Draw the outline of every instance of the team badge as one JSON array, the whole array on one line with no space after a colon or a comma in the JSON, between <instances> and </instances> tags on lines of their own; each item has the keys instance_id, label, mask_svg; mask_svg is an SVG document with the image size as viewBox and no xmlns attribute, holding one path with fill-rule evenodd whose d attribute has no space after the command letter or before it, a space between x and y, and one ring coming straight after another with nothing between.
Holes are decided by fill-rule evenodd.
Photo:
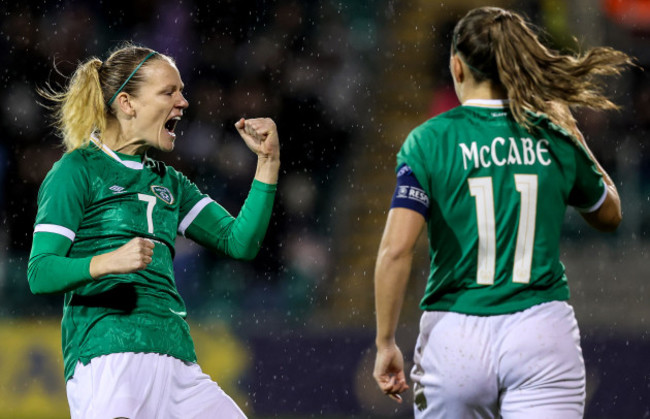
<instances>
[{"instance_id":1,"label":"team badge","mask_svg":"<svg viewBox=\"0 0 650 419\"><path fill-rule=\"evenodd\" d=\"M174 204L174 198L170 191L166 187L154 185L152 185L151 188L152 192L160 199L164 201L166 203L170 205Z\"/></svg>"}]
</instances>

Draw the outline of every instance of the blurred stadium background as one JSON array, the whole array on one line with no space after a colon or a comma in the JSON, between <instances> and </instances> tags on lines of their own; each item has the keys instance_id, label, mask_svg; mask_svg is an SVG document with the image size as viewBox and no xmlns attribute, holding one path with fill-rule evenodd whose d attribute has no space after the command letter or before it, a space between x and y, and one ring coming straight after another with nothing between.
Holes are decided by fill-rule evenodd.
<instances>
[{"instance_id":1,"label":"blurred stadium background","mask_svg":"<svg viewBox=\"0 0 650 419\"><path fill-rule=\"evenodd\" d=\"M102 57L121 40L132 40L176 57L191 105L181 125L177 148L172 154L156 156L184 172L223 206L236 213L247 192L255 163L231 125L241 116L271 116L277 121L281 136L283 169L272 224L260 255L253 263L237 263L219 258L180 238L177 244L176 270L178 287L186 301L201 366L235 398L252 418L357 417L410 416L410 403L398 407L378 392L372 379L374 329L372 276L374 261L394 183L394 156L409 130L433 115L457 105L447 68L450 32L456 20L471 8L489 3L480 1L376 0L372 1L244 0L146 0L13 2L2 0L0 11L1 87L0 130L0 418L69 418L62 372L59 326L62 296L36 297L29 292L25 271L31 242L38 186L62 151L34 92L36 85L64 83L79 61L93 55ZM601 235L589 230L572 209L567 214L562 252L572 289L572 299L581 327L588 378L587 418L650 417L649 302L650 154L647 149L650 123L650 80L647 72L635 68L607 86L624 110L610 113L579 112L579 122L592 148L620 187L625 220L616 234ZM638 57L641 67L650 66L650 7L647 0L525 0L515 1L495 0L488 4L512 7L549 31L548 42L561 50L608 44ZM417 334L418 302L426 278L427 254L422 241L398 337L408 359Z\"/></svg>"}]
</instances>

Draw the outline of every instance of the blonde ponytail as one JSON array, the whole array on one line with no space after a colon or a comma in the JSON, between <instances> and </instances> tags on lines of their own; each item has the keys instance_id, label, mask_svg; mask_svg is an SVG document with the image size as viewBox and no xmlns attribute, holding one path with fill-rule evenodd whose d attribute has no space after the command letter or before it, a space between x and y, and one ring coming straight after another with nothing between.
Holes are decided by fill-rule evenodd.
<instances>
[{"instance_id":1,"label":"blonde ponytail","mask_svg":"<svg viewBox=\"0 0 650 419\"><path fill-rule=\"evenodd\" d=\"M87 145L93 132L103 132L106 127L106 110L99 75L99 70L102 65L102 61L94 57L79 65L69 82L67 88L60 93L49 87L45 89L37 89L40 95L54 103L53 107L55 120L54 124L62 137L65 151L69 152Z\"/></svg>"},{"instance_id":2,"label":"blonde ponytail","mask_svg":"<svg viewBox=\"0 0 650 419\"><path fill-rule=\"evenodd\" d=\"M115 111L118 106L111 102L120 91L134 96L145 82L142 72L138 70L156 60L164 60L170 63L174 63L172 58L145 47L140 47L127 42L117 47L104 62L94 57L79 65L63 91L57 91L47 84L45 88L38 88L37 91L40 95L55 104L46 107L53 112L54 124L63 140L66 153L86 146L90 141L90 135L94 132L98 133L101 142L101 135L106 129L109 118L115 118Z\"/></svg>"}]
</instances>

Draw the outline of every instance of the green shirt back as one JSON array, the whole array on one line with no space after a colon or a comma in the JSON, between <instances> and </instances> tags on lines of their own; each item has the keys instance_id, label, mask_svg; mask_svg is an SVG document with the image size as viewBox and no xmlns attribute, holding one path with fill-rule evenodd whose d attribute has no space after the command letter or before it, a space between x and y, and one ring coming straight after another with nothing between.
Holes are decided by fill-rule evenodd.
<instances>
[{"instance_id":1,"label":"green shirt back","mask_svg":"<svg viewBox=\"0 0 650 419\"><path fill-rule=\"evenodd\" d=\"M585 211L594 211L606 197L606 189L601 175L584 149L575 142L568 133L551 123L545 115L530 115L535 128L530 132L517 124L502 102L497 107L461 106L429 120L410 133L397 156L397 167L407 163L430 199L428 226L431 265L425 293L420 305L423 310L451 311L475 315L495 315L520 311L543 302L569 299L569 291L563 267L559 259L560 233L566 208L569 204Z\"/></svg>"}]
</instances>

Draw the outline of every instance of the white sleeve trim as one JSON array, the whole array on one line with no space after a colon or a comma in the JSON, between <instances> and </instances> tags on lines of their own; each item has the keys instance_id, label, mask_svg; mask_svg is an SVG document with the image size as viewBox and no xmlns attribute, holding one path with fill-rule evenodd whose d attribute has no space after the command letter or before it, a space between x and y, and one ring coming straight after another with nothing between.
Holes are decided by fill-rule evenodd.
<instances>
[{"instance_id":1,"label":"white sleeve trim","mask_svg":"<svg viewBox=\"0 0 650 419\"><path fill-rule=\"evenodd\" d=\"M576 208L579 212L586 213L590 213L595 211L599 209L602 205L606 199L608 195L608 189L606 185L605 185L603 193L600 198L595 204L590 207L586 208L582 208L576 207Z\"/></svg>"},{"instance_id":2,"label":"white sleeve trim","mask_svg":"<svg viewBox=\"0 0 650 419\"><path fill-rule=\"evenodd\" d=\"M181 221L178 228L178 232L184 236L186 230L189 226L195 219L205 206L214 201L210 197L205 197L195 204L195 205Z\"/></svg>"},{"instance_id":3,"label":"white sleeve trim","mask_svg":"<svg viewBox=\"0 0 650 419\"><path fill-rule=\"evenodd\" d=\"M74 241L76 235L74 231L65 227L57 225L51 224L37 224L34 229L34 233L39 232L46 232L58 234L68 238L72 241Z\"/></svg>"}]
</instances>

